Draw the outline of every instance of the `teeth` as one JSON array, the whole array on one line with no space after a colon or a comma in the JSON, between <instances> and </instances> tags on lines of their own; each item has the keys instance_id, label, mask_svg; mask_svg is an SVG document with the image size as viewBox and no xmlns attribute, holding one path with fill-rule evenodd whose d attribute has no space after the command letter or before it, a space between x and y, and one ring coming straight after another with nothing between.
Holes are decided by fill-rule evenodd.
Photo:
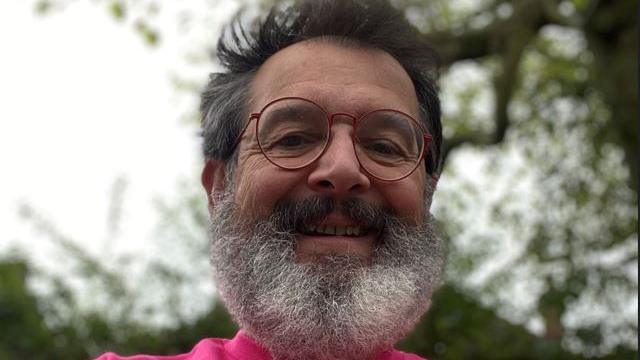
<instances>
[{"instance_id":1,"label":"teeth","mask_svg":"<svg viewBox=\"0 0 640 360\"><path fill-rule=\"evenodd\" d=\"M364 233L364 231L361 226L346 226L324 225L319 225L305 224L304 229L305 232L313 232L321 234L342 236L346 235L355 236L359 236Z\"/></svg>"}]
</instances>

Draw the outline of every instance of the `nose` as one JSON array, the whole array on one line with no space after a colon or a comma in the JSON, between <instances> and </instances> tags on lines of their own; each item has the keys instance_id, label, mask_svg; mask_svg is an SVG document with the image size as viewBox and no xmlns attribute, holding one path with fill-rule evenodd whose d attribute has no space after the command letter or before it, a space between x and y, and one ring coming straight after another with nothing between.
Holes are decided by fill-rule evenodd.
<instances>
[{"instance_id":1,"label":"nose","mask_svg":"<svg viewBox=\"0 0 640 360\"><path fill-rule=\"evenodd\" d=\"M353 128L351 124L339 123L334 123L332 127L332 136L328 145L323 154L316 162L308 178L309 187L313 190L322 193L339 197L340 196L355 195L363 193L370 188L371 184L369 177L362 171L354 150L353 141L351 135Z\"/></svg>"}]
</instances>

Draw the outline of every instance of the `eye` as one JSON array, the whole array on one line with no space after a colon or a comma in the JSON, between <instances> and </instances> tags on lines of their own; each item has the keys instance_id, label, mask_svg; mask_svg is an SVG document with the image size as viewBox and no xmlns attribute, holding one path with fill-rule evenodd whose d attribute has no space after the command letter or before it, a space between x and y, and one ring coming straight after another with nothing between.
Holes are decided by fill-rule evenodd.
<instances>
[{"instance_id":1,"label":"eye","mask_svg":"<svg viewBox=\"0 0 640 360\"><path fill-rule=\"evenodd\" d=\"M274 143L274 147L291 148L302 146L305 144L312 142L309 138L304 136L301 134L289 134L279 139Z\"/></svg>"},{"instance_id":2,"label":"eye","mask_svg":"<svg viewBox=\"0 0 640 360\"><path fill-rule=\"evenodd\" d=\"M388 144L382 143L383 142L378 142L370 146L370 150L372 150L380 154L390 155L391 154L395 154L396 152L394 148Z\"/></svg>"},{"instance_id":3,"label":"eye","mask_svg":"<svg viewBox=\"0 0 640 360\"><path fill-rule=\"evenodd\" d=\"M262 144L263 146L263 150L267 156L288 157L295 157L302 156L322 147L323 139L322 134L310 133L306 131L290 131L277 134L273 134L272 138Z\"/></svg>"},{"instance_id":4,"label":"eye","mask_svg":"<svg viewBox=\"0 0 640 360\"><path fill-rule=\"evenodd\" d=\"M403 156L403 151L397 146L393 142L383 139L378 139L376 140L371 140L362 145L365 151L371 154L371 155L389 157L399 157Z\"/></svg>"}]
</instances>

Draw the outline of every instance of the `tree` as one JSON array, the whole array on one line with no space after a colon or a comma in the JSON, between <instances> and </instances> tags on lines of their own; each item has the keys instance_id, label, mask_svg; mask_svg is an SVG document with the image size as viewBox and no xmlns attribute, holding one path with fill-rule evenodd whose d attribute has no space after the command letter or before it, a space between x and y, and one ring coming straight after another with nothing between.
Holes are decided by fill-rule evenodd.
<instances>
[{"instance_id":1,"label":"tree","mask_svg":"<svg viewBox=\"0 0 640 360\"><path fill-rule=\"evenodd\" d=\"M473 122L473 112L463 111L444 118L448 133L445 143L445 159L465 146L492 152L492 168L500 172L501 157L518 147L526 159L523 171L510 176L510 183L517 184L523 177L532 176L533 190L541 195L525 209L509 209L515 197L521 202L523 195L506 189L492 210L489 223L508 228L526 244L522 253L504 264L484 281L479 292L492 304L501 307L510 303L500 299L504 288L516 286L518 271L528 268L533 282L540 285L535 308L519 317L542 316L546 338L564 339L571 348L590 354L606 352L605 338L621 332L637 333L637 320L618 318L618 324L607 324L607 315L566 326L576 309L590 302L606 314L619 313L637 291L637 269L634 277L632 268L637 261L637 87L636 24L637 2L629 1L487 1L474 12L447 17L442 15L456 13L446 2L407 1L408 10L424 27L427 39L438 49L450 71L459 64L470 60L489 76L484 86L491 86L494 104L487 131ZM476 236L474 247L456 246L456 228L464 227L443 203L443 222L454 242L453 258L464 263L477 256L477 249L490 249L500 235ZM473 103L482 93L473 86L460 102ZM456 275L460 280L471 273L462 271ZM476 194L485 189L475 188Z\"/></svg>"}]
</instances>

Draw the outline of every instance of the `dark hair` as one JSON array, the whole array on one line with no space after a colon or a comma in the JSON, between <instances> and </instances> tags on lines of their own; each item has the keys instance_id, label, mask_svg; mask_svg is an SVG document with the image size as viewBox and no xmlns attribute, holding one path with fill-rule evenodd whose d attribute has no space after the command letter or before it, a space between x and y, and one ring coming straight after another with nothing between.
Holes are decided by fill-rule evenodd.
<instances>
[{"instance_id":1,"label":"dark hair","mask_svg":"<svg viewBox=\"0 0 640 360\"><path fill-rule=\"evenodd\" d=\"M209 82L201 97L202 128L204 139L204 157L227 160L232 156L236 139L248 117L247 108L250 85L256 71L269 57L289 45L313 38L323 38L344 46L359 46L382 50L393 56L403 67L413 81L419 104L422 120L433 138L426 161L427 173L437 175L440 167L442 135L440 104L434 79L438 64L436 52L425 43L420 34L407 20L402 13L383 0L301 0L286 8L274 6L264 19L255 22L249 32L244 29L238 16L226 27L217 45L216 55L226 72L211 74Z\"/></svg>"}]
</instances>

